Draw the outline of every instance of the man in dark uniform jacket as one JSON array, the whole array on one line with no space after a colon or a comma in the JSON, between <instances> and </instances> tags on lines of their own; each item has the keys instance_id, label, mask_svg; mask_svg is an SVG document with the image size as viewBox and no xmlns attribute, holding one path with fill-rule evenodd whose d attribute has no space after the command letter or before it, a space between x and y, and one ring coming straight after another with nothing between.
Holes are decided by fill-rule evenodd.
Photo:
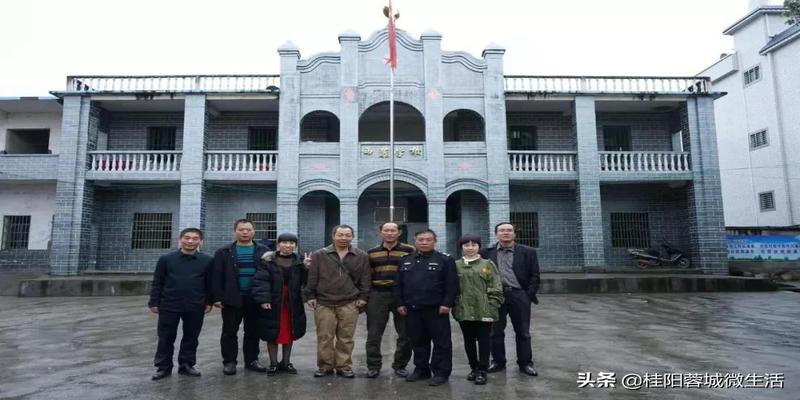
<instances>
[{"instance_id":1,"label":"man in dark uniform jacket","mask_svg":"<svg viewBox=\"0 0 800 400\"><path fill-rule=\"evenodd\" d=\"M531 318L531 303L538 304L537 294L540 280L538 260L536 252L533 248L515 242L515 231L512 223L504 222L495 226L495 232L498 242L493 245L481 250L482 257L489 259L495 263L500 271L503 286L505 302L501 305L498 321L493 324L492 331L491 347L492 359L488 372L496 372L504 370L506 366L506 360L504 334L508 317L510 317L515 334L516 342L517 363L522 373L532 376L538 375L533 363L530 328Z\"/></svg>"},{"instance_id":2,"label":"man in dark uniform jacket","mask_svg":"<svg viewBox=\"0 0 800 400\"><path fill-rule=\"evenodd\" d=\"M179 374L198 377L202 374L194 368L199 335L203 324L204 314L211 310L209 283L210 270L212 263L211 257L198 251L203 239L202 231L195 228L186 228L180 232L180 250L163 255L159 258L154 274L148 306L152 312L158 315L158 342L154 363L157 370L151 379L159 380L171 375L173 366L174 341L176 340L179 321L183 322L183 335L178 356Z\"/></svg>"},{"instance_id":3,"label":"man in dark uniform jacket","mask_svg":"<svg viewBox=\"0 0 800 400\"><path fill-rule=\"evenodd\" d=\"M407 333L412 342L415 371L405 379L410 382L429 378L433 375L429 383L432 386L438 386L447 382L452 370L452 347L449 314L459 292L457 270L454 259L448 255L435 250L436 236L434 231L427 229L415 234L415 251L401 259L395 287L399 314L407 316ZM433 350L431 355L431 340L433 344Z\"/></svg>"}]
</instances>

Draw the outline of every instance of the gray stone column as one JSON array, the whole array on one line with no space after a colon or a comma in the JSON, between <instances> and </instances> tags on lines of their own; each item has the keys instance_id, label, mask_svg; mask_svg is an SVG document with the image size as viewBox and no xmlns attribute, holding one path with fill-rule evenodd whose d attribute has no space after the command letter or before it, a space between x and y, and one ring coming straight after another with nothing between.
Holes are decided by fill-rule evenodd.
<instances>
[{"instance_id":1,"label":"gray stone column","mask_svg":"<svg viewBox=\"0 0 800 400\"><path fill-rule=\"evenodd\" d=\"M427 171L445 171L444 155L442 90L440 81L441 69L441 33L429 30L420 35L423 43L423 61L425 92L425 103L423 112L425 120L426 141L425 147ZM428 203L428 226L437 233L439 249L443 251L447 248L448 241L446 225L446 212L445 177L443 173L428 173L427 193L425 193Z\"/></svg>"},{"instance_id":2,"label":"gray stone column","mask_svg":"<svg viewBox=\"0 0 800 400\"><path fill-rule=\"evenodd\" d=\"M202 229L205 227L205 187L203 179L206 137L207 116L206 109L206 94L187 94L185 98L184 114L183 146L180 167L181 184L180 195L180 202L179 229L194 227Z\"/></svg>"},{"instance_id":3,"label":"gray stone column","mask_svg":"<svg viewBox=\"0 0 800 400\"><path fill-rule=\"evenodd\" d=\"M358 90L359 73L358 66L358 44L361 38L356 32L346 32L339 35L341 51L340 101L339 105L340 129L340 177L339 181L340 223L352 226L357 232L353 244L358 245L358 175L353 173L354 169L352 166L358 162L359 153L358 124L359 117ZM344 92L350 92L349 96Z\"/></svg>"},{"instance_id":4,"label":"gray stone column","mask_svg":"<svg viewBox=\"0 0 800 400\"><path fill-rule=\"evenodd\" d=\"M718 154L715 129L713 97L708 96L701 96L687 99L687 111L693 180L689 186L687 195L689 212L689 233L691 238L692 262L695 266L699 266L705 273L716 274L728 274L726 242Z\"/></svg>"},{"instance_id":5,"label":"gray stone column","mask_svg":"<svg viewBox=\"0 0 800 400\"><path fill-rule=\"evenodd\" d=\"M288 42L278 49L281 60L279 110L277 185L276 205L277 215L277 232L298 232L298 214L299 154L300 106L300 77L296 67L301 54L294 44Z\"/></svg>"},{"instance_id":6,"label":"gray stone column","mask_svg":"<svg viewBox=\"0 0 800 400\"><path fill-rule=\"evenodd\" d=\"M484 73L484 105L487 161L489 220L489 237L494 237L493 227L498 223L509 221L510 215L510 206L507 135L503 62L504 48L495 44L491 44L481 53L488 67Z\"/></svg>"},{"instance_id":7,"label":"gray stone column","mask_svg":"<svg viewBox=\"0 0 800 400\"><path fill-rule=\"evenodd\" d=\"M97 132L102 110L92 106L89 96L73 95L66 95L63 100L61 136L60 140L56 194L56 205L52 232L51 275L76 275L83 269L90 267L89 262L94 257L90 254L91 244L91 222L94 205L94 189L91 183L85 180L88 164L88 152L96 149L97 141Z\"/></svg>"},{"instance_id":8,"label":"gray stone column","mask_svg":"<svg viewBox=\"0 0 800 400\"><path fill-rule=\"evenodd\" d=\"M605 265L601 199L599 178L600 172L596 120L595 101L592 96L576 96L573 105L573 123L577 139L577 163L578 167L577 202L579 238L579 246L583 267L596 267Z\"/></svg>"}]
</instances>

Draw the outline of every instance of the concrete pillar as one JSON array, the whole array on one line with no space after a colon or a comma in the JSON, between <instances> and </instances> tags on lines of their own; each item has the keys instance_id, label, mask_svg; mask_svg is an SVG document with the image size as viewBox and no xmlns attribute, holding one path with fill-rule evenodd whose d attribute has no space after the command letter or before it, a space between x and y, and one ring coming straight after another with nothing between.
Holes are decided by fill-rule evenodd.
<instances>
[{"instance_id":1,"label":"concrete pillar","mask_svg":"<svg viewBox=\"0 0 800 400\"><path fill-rule=\"evenodd\" d=\"M187 94L185 98L184 117L183 143L180 174L181 178L180 201L179 229L194 227L202 229L205 227L205 187L203 179L207 119L205 94Z\"/></svg>"},{"instance_id":2,"label":"concrete pillar","mask_svg":"<svg viewBox=\"0 0 800 400\"><path fill-rule=\"evenodd\" d=\"M441 70L441 33L429 30L420 35L423 46L423 61L425 92L425 102L423 113L425 118L427 171L445 171L444 157L442 89L440 80ZM428 186L426 196L428 203L428 226L437 233L439 249L443 251L447 248L448 241L446 225L446 214L445 175L438 173L427 174Z\"/></svg>"},{"instance_id":3,"label":"concrete pillar","mask_svg":"<svg viewBox=\"0 0 800 400\"><path fill-rule=\"evenodd\" d=\"M510 206L507 133L503 65L503 57L505 50L502 46L491 44L481 53L487 66L484 76L484 96L487 161L489 220L488 232L490 237L494 237L494 227L497 223L510 221Z\"/></svg>"},{"instance_id":4,"label":"concrete pillar","mask_svg":"<svg viewBox=\"0 0 800 400\"><path fill-rule=\"evenodd\" d=\"M94 205L94 190L92 184L85 180L88 163L88 152L96 149L98 128L102 110L92 106L89 96L68 95L63 98L62 121L62 128L60 141L56 193L56 204L52 234L51 275L76 275L83 269L90 267L89 262L94 257L90 254L91 244L91 222Z\"/></svg>"},{"instance_id":5,"label":"concrete pillar","mask_svg":"<svg viewBox=\"0 0 800 400\"><path fill-rule=\"evenodd\" d=\"M339 115L340 119L340 177L339 181L340 223L350 225L356 230L353 244L358 245L358 199L358 175L353 173L354 169L349 166L358 162L359 152L358 127L359 116L358 89L359 74L358 45L362 37L354 32L345 32L339 35L341 62Z\"/></svg>"},{"instance_id":6,"label":"concrete pillar","mask_svg":"<svg viewBox=\"0 0 800 400\"><path fill-rule=\"evenodd\" d=\"M276 198L277 232L298 232L298 214L299 154L300 109L300 76L297 70L297 63L301 54L294 44L288 42L278 49L281 61L279 110L278 145L277 193Z\"/></svg>"},{"instance_id":7,"label":"concrete pillar","mask_svg":"<svg viewBox=\"0 0 800 400\"><path fill-rule=\"evenodd\" d=\"M687 111L693 180L688 188L689 228L692 252L692 263L702 268L703 272L713 274L728 274L726 242L718 154L715 130L713 97L708 96L700 96L687 99Z\"/></svg>"},{"instance_id":8,"label":"concrete pillar","mask_svg":"<svg viewBox=\"0 0 800 400\"><path fill-rule=\"evenodd\" d=\"M591 96L576 96L573 107L573 123L577 139L577 156L578 172L577 197L579 242L583 267L597 267L605 265L601 198L599 178L600 173L596 122L595 99Z\"/></svg>"}]
</instances>

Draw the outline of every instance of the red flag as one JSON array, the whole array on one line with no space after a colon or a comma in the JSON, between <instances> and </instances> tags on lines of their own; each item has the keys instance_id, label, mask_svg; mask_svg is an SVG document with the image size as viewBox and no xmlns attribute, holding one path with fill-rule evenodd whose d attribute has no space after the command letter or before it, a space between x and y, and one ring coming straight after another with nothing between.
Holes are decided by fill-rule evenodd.
<instances>
[{"instance_id":1,"label":"red flag","mask_svg":"<svg viewBox=\"0 0 800 400\"><path fill-rule=\"evenodd\" d=\"M384 7L384 13L389 19L387 28L388 34L389 56L386 60L386 64L390 66L391 69L396 69L397 65L397 52L396 33L395 22L396 16L393 12L390 1L390 5L388 7Z\"/></svg>"}]
</instances>

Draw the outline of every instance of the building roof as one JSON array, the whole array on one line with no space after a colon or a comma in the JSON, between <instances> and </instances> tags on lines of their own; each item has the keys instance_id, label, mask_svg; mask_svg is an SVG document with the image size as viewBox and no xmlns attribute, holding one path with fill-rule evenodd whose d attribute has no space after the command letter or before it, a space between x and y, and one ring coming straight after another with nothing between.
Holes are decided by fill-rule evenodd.
<instances>
[{"instance_id":1,"label":"building roof","mask_svg":"<svg viewBox=\"0 0 800 400\"><path fill-rule=\"evenodd\" d=\"M757 8L736 22L725 30L722 34L729 35L733 34L738 30L747 25L753 20L761 15L766 14L780 14L784 13L787 9L786 7L779 5L768 5Z\"/></svg>"},{"instance_id":2,"label":"building roof","mask_svg":"<svg viewBox=\"0 0 800 400\"><path fill-rule=\"evenodd\" d=\"M61 112L62 108L58 98L52 97L0 97L0 111L8 113L16 113L45 112Z\"/></svg>"},{"instance_id":3,"label":"building roof","mask_svg":"<svg viewBox=\"0 0 800 400\"><path fill-rule=\"evenodd\" d=\"M780 33L774 36L759 52L760 55L764 55L783 46L800 37L800 23L797 23Z\"/></svg>"}]
</instances>

